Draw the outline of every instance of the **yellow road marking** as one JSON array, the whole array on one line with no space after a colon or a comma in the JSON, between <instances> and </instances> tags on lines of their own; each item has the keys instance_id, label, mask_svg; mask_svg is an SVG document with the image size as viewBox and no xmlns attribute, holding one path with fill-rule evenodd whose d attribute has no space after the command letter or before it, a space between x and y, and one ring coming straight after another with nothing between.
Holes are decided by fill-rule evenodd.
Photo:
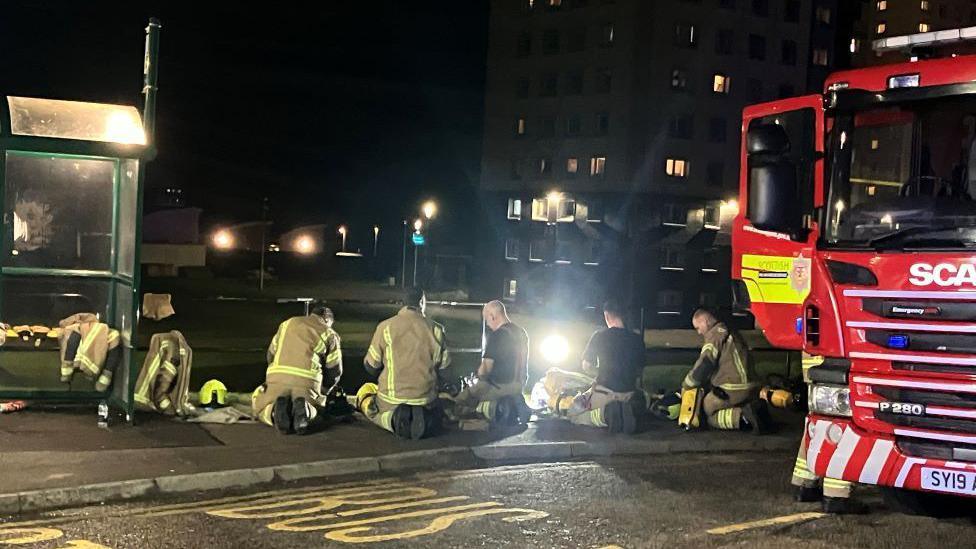
<instances>
[{"instance_id":1,"label":"yellow road marking","mask_svg":"<svg viewBox=\"0 0 976 549\"><path fill-rule=\"evenodd\" d=\"M465 500L470 499L468 496L452 496L440 498L414 501L413 502L397 503L336 513L337 516L341 517L356 516L376 512L422 506L431 504Z\"/></svg>"},{"instance_id":2,"label":"yellow road marking","mask_svg":"<svg viewBox=\"0 0 976 549\"><path fill-rule=\"evenodd\" d=\"M0 545L22 545L38 543L59 539L64 535L61 530L50 528L16 528L0 527ZM8 536L18 536L16 537L6 537Z\"/></svg>"},{"instance_id":3,"label":"yellow road marking","mask_svg":"<svg viewBox=\"0 0 976 549\"><path fill-rule=\"evenodd\" d=\"M718 535L724 535L754 529L780 525L793 524L818 519L829 515L817 512L806 512L755 521L736 524L707 530L707 534Z\"/></svg>"},{"instance_id":4,"label":"yellow road marking","mask_svg":"<svg viewBox=\"0 0 976 549\"><path fill-rule=\"evenodd\" d=\"M471 518L496 514L523 513L521 517L508 517L502 520L511 521L530 520L547 517L548 513L526 509L512 508L490 508L450 514L437 517L426 527L410 531L370 536L350 536L350 534L369 531L373 529L367 526L353 527L332 531L325 534L326 539L349 543L369 543L412 538L435 533L445 530L458 521L467 518Z\"/></svg>"},{"instance_id":5,"label":"yellow road marking","mask_svg":"<svg viewBox=\"0 0 976 549\"><path fill-rule=\"evenodd\" d=\"M241 519L260 519L313 514L322 511L328 511L346 505L374 505L427 497L436 495L436 491L427 488L415 487L403 487L391 490L387 489L379 491L355 492L341 496L327 495L323 497L305 498L239 508L225 508L207 511L208 514L224 518ZM306 508L289 509L308 502L314 505ZM251 511L261 511L275 508L279 510L266 513L251 513ZM356 500L357 497L368 497L373 499ZM381 498L376 496L386 493Z\"/></svg>"},{"instance_id":6,"label":"yellow road marking","mask_svg":"<svg viewBox=\"0 0 976 549\"><path fill-rule=\"evenodd\" d=\"M267 525L268 529L276 531L303 532L310 532L320 530L329 530L354 527L372 524L446 513L454 511L465 511L473 509L503 506L501 502L483 502L450 507L416 511L394 515L390 515L340 523L309 526L304 527L292 525L317 519L319 517L305 517L283 521Z\"/></svg>"}]
</instances>

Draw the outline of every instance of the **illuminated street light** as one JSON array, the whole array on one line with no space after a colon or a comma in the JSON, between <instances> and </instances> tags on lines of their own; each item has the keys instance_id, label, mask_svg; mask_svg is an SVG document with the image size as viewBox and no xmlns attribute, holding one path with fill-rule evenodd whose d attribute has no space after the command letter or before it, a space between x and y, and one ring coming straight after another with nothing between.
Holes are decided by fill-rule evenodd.
<instances>
[{"instance_id":1,"label":"illuminated street light","mask_svg":"<svg viewBox=\"0 0 976 549\"><path fill-rule=\"evenodd\" d=\"M569 354L569 344L566 338L556 333L545 338L541 344L540 349L545 360L551 364L557 365L565 361Z\"/></svg>"},{"instance_id":2,"label":"illuminated street light","mask_svg":"<svg viewBox=\"0 0 976 549\"><path fill-rule=\"evenodd\" d=\"M343 226L339 226L338 231L342 238L342 244L341 251L344 252L346 251L346 242L347 230L346 226L342 225Z\"/></svg>"},{"instance_id":3,"label":"illuminated street light","mask_svg":"<svg viewBox=\"0 0 976 549\"><path fill-rule=\"evenodd\" d=\"M419 233L423 227L423 223L421 219L416 219L413 226L414 226L415 231Z\"/></svg>"},{"instance_id":4,"label":"illuminated street light","mask_svg":"<svg viewBox=\"0 0 976 549\"><path fill-rule=\"evenodd\" d=\"M295 239L294 246L295 250L302 254L308 255L314 253L315 249L315 245L314 241L310 236L306 235L302 235Z\"/></svg>"},{"instance_id":5,"label":"illuminated street light","mask_svg":"<svg viewBox=\"0 0 976 549\"><path fill-rule=\"evenodd\" d=\"M377 225L373 227L374 237L374 245L373 256L375 257L377 256L378 244L378 237L380 230L378 225Z\"/></svg>"},{"instance_id":6,"label":"illuminated street light","mask_svg":"<svg viewBox=\"0 0 976 549\"><path fill-rule=\"evenodd\" d=\"M437 206L435 202L430 200L423 204L422 210L423 214L426 219L432 219L436 215L437 211Z\"/></svg>"},{"instance_id":7,"label":"illuminated street light","mask_svg":"<svg viewBox=\"0 0 976 549\"><path fill-rule=\"evenodd\" d=\"M213 244L217 249L228 250L234 246L234 238L230 231L225 229L221 229L214 234L213 239Z\"/></svg>"},{"instance_id":8,"label":"illuminated street light","mask_svg":"<svg viewBox=\"0 0 976 549\"><path fill-rule=\"evenodd\" d=\"M738 214L739 210L739 205L736 199L730 199L722 202L721 207L722 209L727 211L734 215Z\"/></svg>"}]
</instances>

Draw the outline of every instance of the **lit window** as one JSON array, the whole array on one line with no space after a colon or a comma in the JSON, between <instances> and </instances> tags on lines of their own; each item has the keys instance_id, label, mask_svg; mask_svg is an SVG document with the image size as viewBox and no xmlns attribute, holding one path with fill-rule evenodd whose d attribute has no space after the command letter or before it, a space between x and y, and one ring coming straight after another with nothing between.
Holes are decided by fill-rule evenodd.
<instances>
[{"instance_id":1,"label":"lit window","mask_svg":"<svg viewBox=\"0 0 976 549\"><path fill-rule=\"evenodd\" d=\"M526 117L519 117L516 121L515 127L517 136L524 136L526 133Z\"/></svg>"},{"instance_id":2,"label":"lit window","mask_svg":"<svg viewBox=\"0 0 976 549\"><path fill-rule=\"evenodd\" d=\"M532 221L548 221L548 200L544 198L537 198L532 200Z\"/></svg>"},{"instance_id":3,"label":"lit window","mask_svg":"<svg viewBox=\"0 0 976 549\"><path fill-rule=\"evenodd\" d=\"M867 192L868 196L875 196L876 192L876 186L867 186Z\"/></svg>"},{"instance_id":4,"label":"lit window","mask_svg":"<svg viewBox=\"0 0 976 549\"><path fill-rule=\"evenodd\" d=\"M876 29L876 34L880 35L885 33L886 31L886 23L882 22L877 24Z\"/></svg>"},{"instance_id":5,"label":"lit window","mask_svg":"<svg viewBox=\"0 0 976 549\"><path fill-rule=\"evenodd\" d=\"M590 176L596 176L603 175L605 171L606 157L600 156L596 156L591 158L590 170Z\"/></svg>"},{"instance_id":6,"label":"lit window","mask_svg":"<svg viewBox=\"0 0 976 549\"><path fill-rule=\"evenodd\" d=\"M887 8L887 0L878 0L876 4L877 10L878 11L885 11Z\"/></svg>"},{"instance_id":7,"label":"lit window","mask_svg":"<svg viewBox=\"0 0 976 549\"><path fill-rule=\"evenodd\" d=\"M930 4L929 0L921 0L920 5L922 11L929 11L930 9Z\"/></svg>"},{"instance_id":8,"label":"lit window","mask_svg":"<svg viewBox=\"0 0 976 549\"><path fill-rule=\"evenodd\" d=\"M507 217L511 220L520 220L522 216L522 201L519 199L508 199L508 212Z\"/></svg>"},{"instance_id":9,"label":"lit window","mask_svg":"<svg viewBox=\"0 0 976 549\"><path fill-rule=\"evenodd\" d=\"M566 170L567 174L576 174L578 171L578 158L572 157L567 159Z\"/></svg>"},{"instance_id":10,"label":"lit window","mask_svg":"<svg viewBox=\"0 0 976 549\"><path fill-rule=\"evenodd\" d=\"M729 76L722 74L715 74L713 77L713 92L723 94L729 94L730 90L730 82L731 80Z\"/></svg>"},{"instance_id":11,"label":"lit window","mask_svg":"<svg viewBox=\"0 0 976 549\"><path fill-rule=\"evenodd\" d=\"M823 24L831 24L831 9L821 6L816 8L816 20Z\"/></svg>"},{"instance_id":12,"label":"lit window","mask_svg":"<svg viewBox=\"0 0 976 549\"><path fill-rule=\"evenodd\" d=\"M688 174L689 163L685 160L681 159L668 158L666 161L666 174L673 177L686 177Z\"/></svg>"},{"instance_id":13,"label":"lit window","mask_svg":"<svg viewBox=\"0 0 976 549\"><path fill-rule=\"evenodd\" d=\"M813 64L820 66L827 66L829 61L829 54L828 50L818 48L813 50Z\"/></svg>"},{"instance_id":14,"label":"lit window","mask_svg":"<svg viewBox=\"0 0 976 549\"><path fill-rule=\"evenodd\" d=\"M871 142L871 150L877 150L879 147L879 140L877 139L873 139Z\"/></svg>"},{"instance_id":15,"label":"lit window","mask_svg":"<svg viewBox=\"0 0 976 549\"><path fill-rule=\"evenodd\" d=\"M509 279L505 281L504 291L504 295L506 300L510 300L514 299L517 295L517 281L514 279Z\"/></svg>"},{"instance_id":16,"label":"lit window","mask_svg":"<svg viewBox=\"0 0 976 549\"><path fill-rule=\"evenodd\" d=\"M919 26L919 32L929 32L931 26L927 23L920 23Z\"/></svg>"},{"instance_id":17,"label":"lit window","mask_svg":"<svg viewBox=\"0 0 976 549\"><path fill-rule=\"evenodd\" d=\"M517 261L519 258L519 248L520 244L519 240L515 239L507 239L505 245L505 256L506 260L513 261Z\"/></svg>"},{"instance_id":18,"label":"lit window","mask_svg":"<svg viewBox=\"0 0 976 549\"><path fill-rule=\"evenodd\" d=\"M860 40L856 39L857 38L852 38L849 45L849 49L850 53L857 53L860 49Z\"/></svg>"},{"instance_id":19,"label":"lit window","mask_svg":"<svg viewBox=\"0 0 976 549\"><path fill-rule=\"evenodd\" d=\"M560 7L562 4L562 0L548 0L548 5L551 7Z\"/></svg>"}]
</instances>

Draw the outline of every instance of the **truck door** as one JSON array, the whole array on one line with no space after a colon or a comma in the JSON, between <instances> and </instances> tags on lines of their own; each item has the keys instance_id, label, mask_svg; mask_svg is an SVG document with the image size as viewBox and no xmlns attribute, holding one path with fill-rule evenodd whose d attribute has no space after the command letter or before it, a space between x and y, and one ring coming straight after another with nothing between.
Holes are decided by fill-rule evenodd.
<instances>
[{"instance_id":1,"label":"truck door","mask_svg":"<svg viewBox=\"0 0 976 549\"><path fill-rule=\"evenodd\" d=\"M814 253L818 232L814 212L823 205L823 167L824 133L823 98L819 95L810 95L748 107L744 112L740 178L740 211L733 222L733 252L732 275L737 303L751 311L770 343L780 348L801 349L804 342L803 331L804 301L810 293L815 268Z\"/></svg>"}]
</instances>

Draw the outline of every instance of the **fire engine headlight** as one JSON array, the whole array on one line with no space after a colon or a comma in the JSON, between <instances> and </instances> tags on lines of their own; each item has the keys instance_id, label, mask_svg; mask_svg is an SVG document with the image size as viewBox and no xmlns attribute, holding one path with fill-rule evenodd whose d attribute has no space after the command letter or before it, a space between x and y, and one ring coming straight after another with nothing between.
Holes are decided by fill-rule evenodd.
<instances>
[{"instance_id":1,"label":"fire engine headlight","mask_svg":"<svg viewBox=\"0 0 976 549\"><path fill-rule=\"evenodd\" d=\"M852 413L850 405L850 391L849 387L839 386L814 384L809 386L809 401L811 411L827 415L836 416L850 417Z\"/></svg>"},{"instance_id":2,"label":"fire engine headlight","mask_svg":"<svg viewBox=\"0 0 976 549\"><path fill-rule=\"evenodd\" d=\"M540 349L545 360L551 364L559 364L563 362L567 359L569 352L569 344L565 337L555 334L547 336L542 342Z\"/></svg>"}]
</instances>

